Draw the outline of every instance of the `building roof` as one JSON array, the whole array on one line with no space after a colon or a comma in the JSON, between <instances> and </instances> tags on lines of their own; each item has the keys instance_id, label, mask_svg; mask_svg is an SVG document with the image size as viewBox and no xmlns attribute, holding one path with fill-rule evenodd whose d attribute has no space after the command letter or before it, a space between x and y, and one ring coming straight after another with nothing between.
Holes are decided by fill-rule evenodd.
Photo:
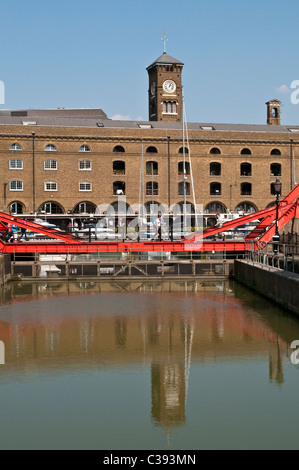
<instances>
[{"instance_id":1,"label":"building roof","mask_svg":"<svg viewBox=\"0 0 299 470\"><path fill-rule=\"evenodd\" d=\"M171 65L176 65L183 66L184 64L180 61L170 56L165 52L161 55L161 56L148 67L147 66L147 70L157 64L164 65L162 64Z\"/></svg>"},{"instance_id":2,"label":"building roof","mask_svg":"<svg viewBox=\"0 0 299 470\"><path fill-rule=\"evenodd\" d=\"M2 125L30 126L31 130L34 126L61 127L92 128L100 127L109 129L160 129L181 131L182 127L182 122L143 121L112 120L108 118L105 112L100 109L62 109L42 110L0 110L0 134ZM225 132L288 133L299 133L299 126L256 124L235 124L213 123L188 123L187 126L190 131L207 131L212 133L215 131Z\"/></svg>"}]
</instances>

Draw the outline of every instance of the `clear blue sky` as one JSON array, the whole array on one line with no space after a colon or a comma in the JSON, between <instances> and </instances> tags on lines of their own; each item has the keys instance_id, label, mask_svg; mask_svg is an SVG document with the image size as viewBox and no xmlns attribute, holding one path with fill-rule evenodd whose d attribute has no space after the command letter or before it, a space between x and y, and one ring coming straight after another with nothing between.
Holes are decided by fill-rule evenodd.
<instances>
[{"instance_id":1,"label":"clear blue sky","mask_svg":"<svg viewBox=\"0 0 299 470\"><path fill-rule=\"evenodd\" d=\"M293 80L299 80L298 54L299 34L298 26L299 10L299 0L204 0L149 0L104 0L15 0L11 2L2 0L0 4L1 25L0 32L0 80L5 83L5 104L0 105L0 109L46 108L102 108L110 118L119 115L133 119L148 119L147 102L148 79L146 68L163 53L162 34L165 29L168 39L166 53L184 62L183 79L187 118L191 122L266 123L266 101L275 97L283 101L282 124L299 124L299 106L290 102L290 85Z\"/></svg>"}]
</instances>

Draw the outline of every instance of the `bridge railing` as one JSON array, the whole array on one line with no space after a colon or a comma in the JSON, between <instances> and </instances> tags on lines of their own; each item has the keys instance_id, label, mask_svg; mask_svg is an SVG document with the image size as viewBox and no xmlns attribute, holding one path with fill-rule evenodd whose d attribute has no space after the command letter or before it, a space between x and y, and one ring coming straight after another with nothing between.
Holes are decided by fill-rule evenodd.
<instances>
[{"instance_id":1,"label":"bridge railing","mask_svg":"<svg viewBox=\"0 0 299 470\"><path fill-rule=\"evenodd\" d=\"M295 272L298 271L299 261L299 257L295 255L297 254L298 246L294 244L281 243L277 242L261 243L258 241L247 241L245 244L245 258L255 263L263 264L267 266L274 267L287 271Z\"/></svg>"}]
</instances>

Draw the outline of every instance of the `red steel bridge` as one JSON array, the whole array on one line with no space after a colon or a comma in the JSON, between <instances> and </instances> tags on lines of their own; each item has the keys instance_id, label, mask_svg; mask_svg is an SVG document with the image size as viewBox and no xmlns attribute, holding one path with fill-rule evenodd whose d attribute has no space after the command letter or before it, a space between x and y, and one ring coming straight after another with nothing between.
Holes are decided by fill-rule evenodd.
<instances>
[{"instance_id":1,"label":"red steel bridge","mask_svg":"<svg viewBox=\"0 0 299 470\"><path fill-rule=\"evenodd\" d=\"M245 252L246 242L254 242L261 245L271 241L276 231L276 216L277 206L269 208L229 221L221 225L210 228L190 238L173 241L127 241L123 242L111 241L96 241L90 242L85 239L32 222L24 219L0 212L0 232L3 236L0 240L0 252L13 254L38 253L72 253L76 254L99 253L142 252L209 252L213 251L232 252ZM287 196L280 200L278 208L278 231L294 218L299 217L299 183L290 192ZM48 241L24 241L6 242L4 238L8 222L15 225L48 237ZM259 221L252 232L243 239L237 240L217 240L215 236L256 220Z\"/></svg>"}]
</instances>

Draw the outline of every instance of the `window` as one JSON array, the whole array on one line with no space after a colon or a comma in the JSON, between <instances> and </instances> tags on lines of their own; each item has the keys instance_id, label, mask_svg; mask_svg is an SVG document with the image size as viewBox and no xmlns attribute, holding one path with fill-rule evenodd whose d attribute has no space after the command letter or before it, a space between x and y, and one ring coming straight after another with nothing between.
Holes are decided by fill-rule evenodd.
<instances>
[{"instance_id":1,"label":"window","mask_svg":"<svg viewBox=\"0 0 299 470\"><path fill-rule=\"evenodd\" d=\"M91 150L89 146L87 145L83 145L79 148L79 152L90 152Z\"/></svg>"},{"instance_id":2,"label":"window","mask_svg":"<svg viewBox=\"0 0 299 470\"><path fill-rule=\"evenodd\" d=\"M113 150L113 152L125 152L125 151L124 147L123 147L119 145L117 146L115 146Z\"/></svg>"},{"instance_id":3,"label":"window","mask_svg":"<svg viewBox=\"0 0 299 470\"><path fill-rule=\"evenodd\" d=\"M21 145L17 143L15 143L10 146L10 150L16 150L21 151L23 150Z\"/></svg>"},{"instance_id":4,"label":"window","mask_svg":"<svg viewBox=\"0 0 299 470\"><path fill-rule=\"evenodd\" d=\"M189 154L189 152L188 148L184 147L182 147L179 149L179 153L182 154L185 152L185 154Z\"/></svg>"},{"instance_id":5,"label":"window","mask_svg":"<svg viewBox=\"0 0 299 470\"><path fill-rule=\"evenodd\" d=\"M248 154L247 155L252 153L250 149L246 148L242 149L240 153L244 155L244 154Z\"/></svg>"},{"instance_id":6,"label":"window","mask_svg":"<svg viewBox=\"0 0 299 470\"><path fill-rule=\"evenodd\" d=\"M118 174L125 175L125 162L123 161L114 161L113 164L113 174L116 175L120 175Z\"/></svg>"},{"instance_id":7,"label":"window","mask_svg":"<svg viewBox=\"0 0 299 470\"><path fill-rule=\"evenodd\" d=\"M146 153L158 153L157 148L153 146L151 146L146 149Z\"/></svg>"},{"instance_id":8,"label":"window","mask_svg":"<svg viewBox=\"0 0 299 470\"><path fill-rule=\"evenodd\" d=\"M12 169L23 169L23 160L19 159L11 159L9 163L9 168Z\"/></svg>"},{"instance_id":9,"label":"window","mask_svg":"<svg viewBox=\"0 0 299 470\"><path fill-rule=\"evenodd\" d=\"M117 181L113 183L113 195L125 195L125 183L123 182Z\"/></svg>"},{"instance_id":10,"label":"window","mask_svg":"<svg viewBox=\"0 0 299 470\"><path fill-rule=\"evenodd\" d=\"M50 182L45 182L44 185L44 191L58 191L58 186L57 182L49 181Z\"/></svg>"},{"instance_id":11,"label":"window","mask_svg":"<svg viewBox=\"0 0 299 470\"><path fill-rule=\"evenodd\" d=\"M184 195L184 182L180 182L178 185L178 195ZM186 194L186 195L190 195L191 194L190 189L190 184L189 182L185 182Z\"/></svg>"},{"instance_id":12,"label":"window","mask_svg":"<svg viewBox=\"0 0 299 470\"><path fill-rule=\"evenodd\" d=\"M168 101L164 101L162 105L162 113L165 114L177 114L177 103L175 102Z\"/></svg>"},{"instance_id":13,"label":"window","mask_svg":"<svg viewBox=\"0 0 299 470\"><path fill-rule=\"evenodd\" d=\"M217 162L214 162L210 163L210 176L221 176L221 164Z\"/></svg>"},{"instance_id":14,"label":"window","mask_svg":"<svg viewBox=\"0 0 299 470\"><path fill-rule=\"evenodd\" d=\"M278 149L273 149L270 154L271 155L281 155L281 151Z\"/></svg>"},{"instance_id":15,"label":"window","mask_svg":"<svg viewBox=\"0 0 299 470\"><path fill-rule=\"evenodd\" d=\"M219 148L213 148L210 150L210 154L221 154L221 152Z\"/></svg>"},{"instance_id":16,"label":"window","mask_svg":"<svg viewBox=\"0 0 299 470\"><path fill-rule=\"evenodd\" d=\"M45 160L44 163L44 169L47 170L57 170L57 160L53 160L49 159L50 160Z\"/></svg>"},{"instance_id":17,"label":"window","mask_svg":"<svg viewBox=\"0 0 299 470\"><path fill-rule=\"evenodd\" d=\"M47 214L62 214L64 213L64 209L57 203L48 201L43 204L38 208L38 212L44 212Z\"/></svg>"},{"instance_id":18,"label":"window","mask_svg":"<svg viewBox=\"0 0 299 470\"><path fill-rule=\"evenodd\" d=\"M95 204L88 202L84 202L86 201L82 202L81 202L76 205L73 211L75 213L95 213L96 209L96 208Z\"/></svg>"},{"instance_id":19,"label":"window","mask_svg":"<svg viewBox=\"0 0 299 470\"><path fill-rule=\"evenodd\" d=\"M221 195L221 183L215 182L211 183L210 184L210 195L217 195L217 196Z\"/></svg>"},{"instance_id":20,"label":"window","mask_svg":"<svg viewBox=\"0 0 299 470\"><path fill-rule=\"evenodd\" d=\"M56 147L52 144L48 144L45 148L44 150L47 151L57 151Z\"/></svg>"},{"instance_id":21,"label":"window","mask_svg":"<svg viewBox=\"0 0 299 470\"><path fill-rule=\"evenodd\" d=\"M79 182L79 191L92 191L92 183L88 182L84 181L86 182Z\"/></svg>"},{"instance_id":22,"label":"window","mask_svg":"<svg viewBox=\"0 0 299 470\"><path fill-rule=\"evenodd\" d=\"M23 191L23 181L17 180L12 180L14 181L10 181L10 191Z\"/></svg>"},{"instance_id":23,"label":"window","mask_svg":"<svg viewBox=\"0 0 299 470\"><path fill-rule=\"evenodd\" d=\"M179 162L178 165L178 175L184 175L184 162ZM189 162L185 162L185 175L190 175L190 164Z\"/></svg>"},{"instance_id":24,"label":"window","mask_svg":"<svg viewBox=\"0 0 299 470\"><path fill-rule=\"evenodd\" d=\"M23 214L24 210L24 207L22 203L15 201L9 205L9 210L11 214Z\"/></svg>"},{"instance_id":25,"label":"window","mask_svg":"<svg viewBox=\"0 0 299 470\"><path fill-rule=\"evenodd\" d=\"M156 182L147 182L146 185L146 194L147 196L158 195L158 183Z\"/></svg>"},{"instance_id":26,"label":"window","mask_svg":"<svg viewBox=\"0 0 299 470\"><path fill-rule=\"evenodd\" d=\"M241 195L244 196L251 196L252 194L252 187L251 183L241 183Z\"/></svg>"},{"instance_id":27,"label":"window","mask_svg":"<svg viewBox=\"0 0 299 470\"><path fill-rule=\"evenodd\" d=\"M277 163L272 163L270 166L270 175L273 176L281 176L281 164Z\"/></svg>"},{"instance_id":28,"label":"window","mask_svg":"<svg viewBox=\"0 0 299 470\"><path fill-rule=\"evenodd\" d=\"M206 207L204 211L206 213L226 213L226 208L222 203L216 202L210 202Z\"/></svg>"},{"instance_id":29,"label":"window","mask_svg":"<svg viewBox=\"0 0 299 470\"><path fill-rule=\"evenodd\" d=\"M146 175L149 176L158 175L158 163L154 161L147 161L146 164Z\"/></svg>"},{"instance_id":30,"label":"window","mask_svg":"<svg viewBox=\"0 0 299 470\"><path fill-rule=\"evenodd\" d=\"M236 207L235 212L238 213L242 212L243 213L253 213L257 211L257 209L252 203L246 202L242 202Z\"/></svg>"},{"instance_id":31,"label":"window","mask_svg":"<svg viewBox=\"0 0 299 470\"><path fill-rule=\"evenodd\" d=\"M89 170L89 172L92 168L92 165L90 160L80 160L79 163L79 170Z\"/></svg>"},{"instance_id":32,"label":"window","mask_svg":"<svg viewBox=\"0 0 299 470\"><path fill-rule=\"evenodd\" d=\"M240 168L240 175L244 177L248 177L252 176L252 165L249 163L241 163Z\"/></svg>"}]
</instances>

